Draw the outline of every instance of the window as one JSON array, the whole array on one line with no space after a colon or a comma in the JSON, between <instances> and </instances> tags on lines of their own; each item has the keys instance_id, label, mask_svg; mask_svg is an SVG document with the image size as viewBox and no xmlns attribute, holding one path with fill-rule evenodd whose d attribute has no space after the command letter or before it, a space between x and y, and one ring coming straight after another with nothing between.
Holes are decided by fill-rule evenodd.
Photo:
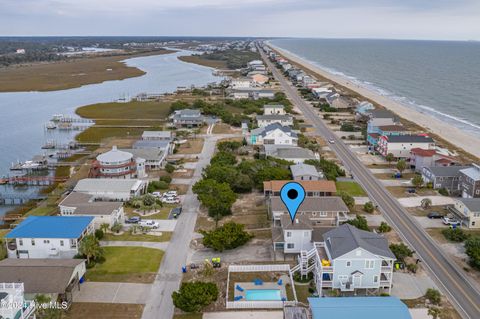
<instances>
[{"instance_id":1,"label":"window","mask_svg":"<svg viewBox=\"0 0 480 319\"><path fill-rule=\"evenodd\" d=\"M33 239L31 239L31 245L34 246L35 246L35 240Z\"/></svg>"},{"instance_id":2,"label":"window","mask_svg":"<svg viewBox=\"0 0 480 319\"><path fill-rule=\"evenodd\" d=\"M62 240L60 240L60 246L64 246L64 241Z\"/></svg>"},{"instance_id":3,"label":"window","mask_svg":"<svg viewBox=\"0 0 480 319\"><path fill-rule=\"evenodd\" d=\"M373 277L373 281L374 283L378 283L378 275L376 275Z\"/></svg>"},{"instance_id":4,"label":"window","mask_svg":"<svg viewBox=\"0 0 480 319\"><path fill-rule=\"evenodd\" d=\"M293 249L294 247L294 243L288 243L287 245L287 249Z\"/></svg>"},{"instance_id":5,"label":"window","mask_svg":"<svg viewBox=\"0 0 480 319\"><path fill-rule=\"evenodd\" d=\"M327 217L327 212L320 212L320 216L323 217Z\"/></svg>"},{"instance_id":6,"label":"window","mask_svg":"<svg viewBox=\"0 0 480 319\"><path fill-rule=\"evenodd\" d=\"M292 232L287 232L286 235L286 237L291 237L292 236Z\"/></svg>"},{"instance_id":7,"label":"window","mask_svg":"<svg viewBox=\"0 0 480 319\"><path fill-rule=\"evenodd\" d=\"M368 269L373 269L374 267L374 265L375 261L373 260L366 260L365 263L365 268Z\"/></svg>"},{"instance_id":8,"label":"window","mask_svg":"<svg viewBox=\"0 0 480 319\"><path fill-rule=\"evenodd\" d=\"M44 242L43 240L44 244L49 244L50 243L49 240L44 240Z\"/></svg>"},{"instance_id":9,"label":"window","mask_svg":"<svg viewBox=\"0 0 480 319\"><path fill-rule=\"evenodd\" d=\"M23 239L19 239L19 246L23 246Z\"/></svg>"},{"instance_id":10,"label":"window","mask_svg":"<svg viewBox=\"0 0 480 319\"><path fill-rule=\"evenodd\" d=\"M351 267L351 261L346 261L346 267Z\"/></svg>"}]
</instances>

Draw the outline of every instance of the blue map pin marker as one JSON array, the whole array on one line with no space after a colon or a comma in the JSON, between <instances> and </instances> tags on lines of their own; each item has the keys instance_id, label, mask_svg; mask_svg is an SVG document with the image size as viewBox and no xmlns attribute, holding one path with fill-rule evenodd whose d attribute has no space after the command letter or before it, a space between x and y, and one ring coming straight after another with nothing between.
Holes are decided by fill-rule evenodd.
<instances>
[{"instance_id":1,"label":"blue map pin marker","mask_svg":"<svg viewBox=\"0 0 480 319\"><path fill-rule=\"evenodd\" d=\"M300 184L296 182L287 182L282 188L280 192L280 197L285 206L286 206L292 221L292 224L295 219L296 214L298 209L304 200L306 195L304 188Z\"/></svg>"}]
</instances>

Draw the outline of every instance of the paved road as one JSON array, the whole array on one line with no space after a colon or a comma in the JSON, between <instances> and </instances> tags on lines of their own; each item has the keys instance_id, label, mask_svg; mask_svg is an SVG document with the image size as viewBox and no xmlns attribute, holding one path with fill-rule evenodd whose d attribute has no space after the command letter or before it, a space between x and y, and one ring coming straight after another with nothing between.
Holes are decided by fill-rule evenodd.
<instances>
[{"instance_id":1,"label":"paved road","mask_svg":"<svg viewBox=\"0 0 480 319\"><path fill-rule=\"evenodd\" d=\"M186 264L189 245L192 239L197 218L197 215L200 204L192 191L191 186L200 179L203 168L208 165L215 149L216 142L220 139L235 136L231 134L224 134L220 135L209 135L205 136L205 142L201 153L188 191L184 199L182 206L183 208L182 213L178 219L175 229L166 251L157 275L152 287L143 312L142 319L165 319L172 318L174 313L174 308L171 296L174 291L178 290L182 278L181 267Z\"/></svg>"},{"instance_id":2,"label":"paved road","mask_svg":"<svg viewBox=\"0 0 480 319\"><path fill-rule=\"evenodd\" d=\"M452 259L445 254L416 221L385 188L361 162L353 153L320 119L315 112L314 108L300 97L297 91L280 73L266 57L262 52L263 58L270 68L274 76L280 83L287 95L297 107L301 110L305 117L311 120L318 133L327 140L334 140L336 144L330 144L331 148L343 162L344 166L350 171L367 192L370 198L377 204L387 220L400 234L404 239L416 252L437 284L447 296L463 318L475 319L480 317L480 292L474 288L462 269L456 265Z\"/></svg>"}]
</instances>

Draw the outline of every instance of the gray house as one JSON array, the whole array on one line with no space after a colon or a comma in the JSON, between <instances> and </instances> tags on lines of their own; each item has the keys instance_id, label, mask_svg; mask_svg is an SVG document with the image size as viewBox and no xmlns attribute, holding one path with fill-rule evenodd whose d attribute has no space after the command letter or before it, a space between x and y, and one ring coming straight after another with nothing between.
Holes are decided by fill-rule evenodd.
<instances>
[{"instance_id":1,"label":"gray house","mask_svg":"<svg viewBox=\"0 0 480 319\"><path fill-rule=\"evenodd\" d=\"M172 125L178 128L183 127L197 127L203 125L204 121L204 117L199 110L195 109L181 109L183 110L178 110L173 113L170 117L172 121Z\"/></svg>"},{"instance_id":2,"label":"gray house","mask_svg":"<svg viewBox=\"0 0 480 319\"><path fill-rule=\"evenodd\" d=\"M435 166L433 167L423 167L421 171L422 177L426 184L431 183L434 189L445 189L452 195L457 195L460 193L459 189L459 185L460 171L464 169L469 168L469 166Z\"/></svg>"},{"instance_id":3,"label":"gray house","mask_svg":"<svg viewBox=\"0 0 480 319\"><path fill-rule=\"evenodd\" d=\"M349 224L345 224L337 228L327 232L323 236L323 242L315 242L312 250L300 252L299 264L292 269L293 273L299 271L303 277L314 271L314 278L318 292L323 295L323 289L338 289L342 292L350 292L367 294L371 293L386 292L390 293L392 281L395 256L389 248L388 241L381 235L371 232L360 230Z\"/></svg>"},{"instance_id":4,"label":"gray house","mask_svg":"<svg viewBox=\"0 0 480 319\"><path fill-rule=\"evenodd\" d=\"M290 168L294 180L319 180L324 178L324 176L322 172L318 172L315 166L307 164L301 163L299 164L291 165Z\"/></svg>"},{"instance_id":5,"label":"gray house","mask_svg":"<svg viewBox=\"0 0 480 319\"><path fill-rule=\"evenodd\" d=\"M476 164L473 164L472 167L460 170L460 176L459 183L460 183L459 187L463 198L475 198L480 197L480 165Z\"/></svg>"}]
</instances>

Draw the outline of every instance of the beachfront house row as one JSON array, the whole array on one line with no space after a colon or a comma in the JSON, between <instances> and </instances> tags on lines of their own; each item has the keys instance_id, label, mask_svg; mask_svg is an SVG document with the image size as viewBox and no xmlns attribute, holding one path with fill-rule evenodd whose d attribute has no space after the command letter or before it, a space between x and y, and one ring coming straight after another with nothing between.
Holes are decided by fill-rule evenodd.
<instances>
[{"instance_id":1,"label":"beachfront house row","mask_svg":"<svg viewBox=\"0 0 480 319\"><path fill-rule=\"evenodd\" d=\"M332 227L339 226L341 222L347 221L348 208L340 197L334 196L325 196L323 197L306 197L300 206L297 211L297 216L305 216L309 220L312 227ZM267 201L267 206L275 226L281 226L281 221L284 216L290 217L286 206L280 197L270 197Z\"/></svg>"},{"instance_id":2,"label":"beachfront house row","mask_svg":"<svg viewBox=\"0 0 480 319\"><path fill-rule=\"evenodd\" d=\"M35 304L32 299L28 300L25 296L24 286L23 282L10 282L13 280L10 278L5 278L5 282L0 280L0 318L11 319L35 319Z\"/></svg>"},{"instance_id":3,"label":"beachfront house row","mask_svg":"<svg viewBox=\"0 0 480 319\"><path fill-rule=\"evenodd\" d=\"M314 279L318 293L322 296L326 295L324 290L338 289L342 292L352 292L356 294L364 294L384 292L390 293L392 282L395 256L389 248L388 242L382 235L371 232L360 230L350 224L344 224L323 234L322 241L314 242L313 249L301 251L298 257L298 265L292 268L292 272L299 272L302 276L306 276L312 271L314 275Z\"/></svg>"},{"instance_id":4,"label":"beachfront house row","mask_svg":"<svg viewBox=\"0 0 480 319\"><path fill-rule=\"evenodd\" d=\"M306 193L306 197L318 197L333 196L337 191L335 182L326 180L311 181L307 180L297 180L296 182L300 184L304 189ZM281 189L285 184L293 181L289 180L273 180L271 181L264 181L263 183L264 195L266 199L273 197L279 197Z\"/></svg>"},{"instance_id":5,"label":"beachfront house row","mask_svg":"<svg viewBox=\"0 0 480 319\"><path fill-rule=\"evenodd\" d=\"M263 106L264 114L265 115L285 115L286 113L284 105L278 104L267 104Z\"/></svg>"},{"instance_id":6,"label":"beachfront house row","mask_svg":"<svg viewBox=\"0 0 480 319\"><path fill-rule=\"evenodd\" d=\"M421 171L422 177L425 184L431 184L433 189L443 189L447 190L450 195L455 196L460 195L459 181L460 183L460 171L469 167L470 166L433 166L431 167L423 167Z\"/></svg>"},{"instance_id":7,"label":"beachfront house row","mask_svg":"<svg viewBox=\"0 0 480 319\"><path fill-rule=\"evenodd\" d=\"M80 242L87 235L92 234L94 230L93 217L87 216L76 216L72 217L60 216L30 216L22 222L6 235L8 256L10 258L52 258L56 259L63 258L72 258L77 255Z\"/></svg>"},{"instance_id":8,"label":"beachfront house row","mask_svg":"<svg viewBox=\"0 0 480 319\"><path fill-rule=\"evenodd\" d=\"M361 101L363 102L358 103L355 109L355 118L358 122L359 121L366 117L366 114L367 112L375 109L374 105L370 102L366 101Z\"/></svg>"},{"instance_id":9,"label":"beachfront house row","mask_svg":"<svg viewBox=\"0 0 480 319\"><path fill-rule=\"evenodd\" d=\"M324 174L321 172L319 172L315 166L302 163L299 164L291 165L290 168L292 175L293 179L297 181L306 180L320 180L324 178Z\"/></svg>"},{"instance_id":10,"label":"beachfront house row","mask_svg":"<svg viewBox=\"0 0 480 319\"><path fill-rule=\"evenodd\" d=\"M38 295L44 295L48 297L53 301L66 302L69 306L73 301L73 293L75 289L79 290L81 282L86 272L86 261L83 259L43 259L39 258L23 259L16 259L8 258L0 261L0 282L12 281L16 284L23 284L25 299L32 300ZM31 319L32 317L22 317Z\"/></svg>"},{"instance_id":11,"label":"beachfront house row","mask_svg":"<svg viewBox=\"0 0 480 319\"><path fill-rule=\"evenodd\" d=\"M123 180L119 179L98 179L86 178L78 181L73 191L78 192L85 193L94 197L98 200L111 201L122 201L124 202L136 197L140 196L145 193L148 184L144 181L135 179L127 179Z\"/></svg>"},{"instance_id":12,"label":"beachfront house row","mask_svg":"<svg viewBox=\"0 0 480 319\"><path fill-rule=\"evenodd\" d=\"M374 148L378 143L378 141L379 137L383 136L400 135L410 134L405 127L404 127L400 125L383 125L379 126L371 125L370 128L370 132L367 131L367 140L368 144L373 146Z\"/></svg>"},{"instance_id":13,"label":"beachfront house row","mask_svg":"<svg viewBox=\"0 0 480 319\"><path fill-rule=\"evenodd\" d=\"M283 126L292 126L293 124L293 117L289 115L283 114L285 115L275 114L269 114L267 115L257 115L256 117L257 123L259 127L264 127L271 124L276 123L277 123Z\"/></svg>"},{"instance_id":14,"label":"beachfront house row","mask_svg":"<svg viewBox=\"0 0 480 319\"><path fill-rule=\"evenodd\" d=\"M205 121L204 117L198 109L180 109L182 110L177 110L168 118L171 120L172 126L179 128L184 127L190 128L194 127L198 127L203 125Z\"/></svg>"},{"instance_id":15,"label":"beachfront house row","mask_svg":"<svg viewBox=\"0 0 480 319\"><path fill-rule=\"evenodd\" d=\"M480 197L480 165L473 163L471 167L460 170L460 178L459 182L460 184L459 188L463 198L475 198Z\"/></svg>"},{"instance_id":16,"label":"beachfront house row","mask_svg":"<svg viewBox=\"0 0 480 319\"><path fill-rule=\"evenodd\" d=\"M447 207L449 212L453 213L457 219L461 221L462 225L468 228L476 229L480 228L480 198L456 198L453 205L448 205Z\"/></svg>"},{"instance_id":17,"label":"beachfront house row","mask_svg":"<svg viewBox=\"0 0 480 319\"><path fill-rule=\"evenodd\" d=\"M435 149L435 144L434 140L430 137L425 135L393 135L391 136L381 136L378 141L377 151L382 155L385 156L390 153L397 159L409 159L411 155L411 150L415 148L419 148L427 150Z\"/></svg>"},{"instance_id":18,"label":"beachfront house row","mask_svg":"<svg viewBox=\"0 0 480 319\"><path fill-rule=\"evenodd\" d=\"M444 167L456 165L457 161L452 157L441 154L435 149L426 150L419 148L412 148L411 151L411 155L409 161L410 168L414 168L416 172L421 173L424 167Z\"/></svg>"},{"instance_id":19,"label":"beachfront house row","mask_svg":"<svg viewBox=\"0 0 480 319\"><path fill-rule=\"evenodd\" d=\"M103 224L107 224L110 228L116 224L123 224L125 217L123 206L123 202L117 201L106 201L98 200L93 196L84 193L76 192L72 192L63 199L59 204L60 216L89 216L94 218L94 225L95 229L100 229Z\"/></svg>"},{"instance_id":20,"label":"beachfront house row","mask_svg":"<svg viewBox=\"0 0 480 319\"><path fill-rule=\"evenodd\" d=\"M267 144L280 145L287 145L296 146L298 142L298 136L291 128L287 126L283 126L278 123L274 123L264 127L260 127L252 130L249 134L247 141L249 144L256 145L263 145Z\"/></svg>"},{"instance_id":21,"label":"beachfront house row","mask_svg":"<svg viewBox=\"0 0 480 319\"><path fill-rule=\"evenodd\" d=\"M296 164L302 163L307 160L319 160L320 158L319 154L308 149L303 148L295 146L283 145L278 145L264 144L263 149L264 147L264 152L265 156L269 156L285 160L290 161Z\"/></svg>"}]
</instances>

